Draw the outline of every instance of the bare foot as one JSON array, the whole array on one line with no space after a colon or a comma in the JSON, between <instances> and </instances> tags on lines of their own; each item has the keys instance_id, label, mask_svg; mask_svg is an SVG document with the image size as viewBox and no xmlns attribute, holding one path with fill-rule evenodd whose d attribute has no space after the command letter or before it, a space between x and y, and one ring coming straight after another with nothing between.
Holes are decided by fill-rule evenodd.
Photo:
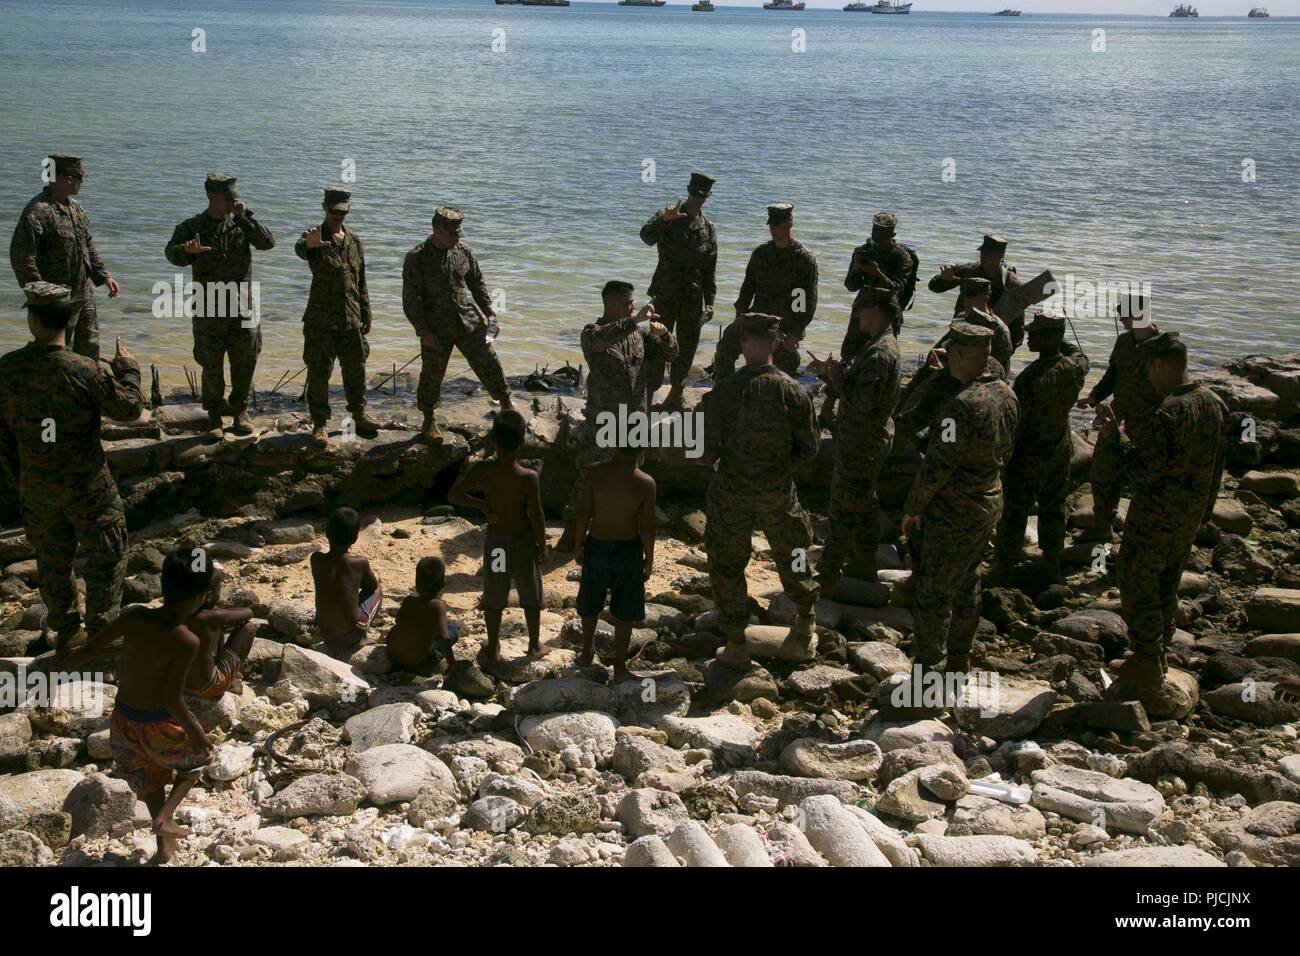
<instances>
[{"instance_id":1,"label":"bare foot","mask_svg":"<svg viewBox=\"0 0 1300 956\"><path fill-rule=\"evenodd\" d=\"M580 653L576 660L577 666L586 667L591 667L594 663L594 651L589 653Z\"/></svg>"},{"instance_id":2,"label":"bare foot","mask_svg":"<svg viewBox=\"0 0 1300 956\"><path fill-rule=\"evenodd\" d=\"M527 655L528 657L533 658L541 657L544 653L539 645L530 644L528 648Z\"/></svg>"},{"instance_id":3,"label":"bare foot","mask_svg":"<svg viewBox=\"0 0 1300 956\"><path fill-rule=\"evenodd\" d=\"M153 826L153 832L161 837L170 837L178 839L183 839L190 836L190 830L175 823L174 819L169 818L165 820L155 820Z\"/></svg>"},{"instance_id":4,"label":"bare foot","mask_svg":"<svg viewBox=\"0 0 1300 956\"><path fill-rule=\"evenodd\" d=\"M153 865L161 865L167 863L173 857L177 847L177 839L168 836L160 835L157 838L157 850L154 856L149 862Z\"/></svg>"}]
</instances>

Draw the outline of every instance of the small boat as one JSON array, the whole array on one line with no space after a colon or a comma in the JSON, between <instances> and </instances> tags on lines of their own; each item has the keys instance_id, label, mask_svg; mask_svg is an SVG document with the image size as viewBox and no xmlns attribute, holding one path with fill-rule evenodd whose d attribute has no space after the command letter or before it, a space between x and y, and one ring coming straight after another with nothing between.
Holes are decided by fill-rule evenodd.
<instances>
[{"instance_id":1,"label":"small boat","mask_svg":"<svg viewBox=\"0 0 1300 956\"><path fill-rule=\"evenodd\" d=\"M762 5L763 9L772 10L788 10L801 11L805 9L806 3L801 0L797 3L792 0L771 0Z\"/></svg>"},{"instance_id":2,"label":"small boat","mask_svg":"<svg viewBox=\"0 0 1300 956\"><path fill-rule=\"evenodd\" d=\"M697 12L715 12L715 7L712 0L699 0L699 2L694 3L691 8L692 11Z\"/></svg>"},{"instance_id":3,"label":"small boat","mask_svg":"<svg viewBox=\"0 0 1300 956\"><path fill-rule=\"evenodd\" d=\"M667 0L618 0L618 5L634 7L661 7L666 5Z\"/></svg>"},{"instance_id":4,"label":"small boat","mask_svg":"<svg viewBox=\"0 0 1300 956\"><path fill-rule=\"evenodd\" d=\"M847 12L866 12L874 14L897 15L910 13L912 3L904 3L899 0L880 0L873 4L860 1L851 3L842 8Z\"/></svg>"},{"instance_id":5,"label":"small boat","mask_svg":"<svg viewBox=\"0 0 1300 956\"><path fill-rule=\"evenodd\" d=\"M532 6L567 7L570 5L570 0L516 0L519 4Z\"/></svg>"},{"instance_id":6,"label":"small boat","mask_svg":"<svg viewBox=\"0 0 1300 956\"><path fill-rule=\"evenodd\" d=\"M1172 18L1198 18L1199 14L1198 10L1189 4L1180 4L1168 15Z\"/></svg>"},{"instance_id":7,"label":"small boat","mask_svg":"<svg viewBox=\"0 0 1300 956\"><path fill-rule=\"evenodd\" d=\"M522 5L522 0L495 0L496 5Z\"/></svg>"},{"instance_id":8,"label":"small boat","mask_svg":"<svg viewBox=\"0 0 1300 956\"><path fill-rule=\"evenodd\" d=\"M990 15L994 16L1005 17L1017 17L1021 16L1021 11L1008 8L1006 8Z\"/></svg>"},{"instance_id":9,"label":"small boat","mask_svg":"<svg viewBox=\"0 0 1300 956\"><path fill-rule=\"evenodd\" d=\"M1256 7L1250 10L1248 14L1248 18L1269 18L1270 15L1267 9L1268 8Z\"/></svg>"}]
</instances>

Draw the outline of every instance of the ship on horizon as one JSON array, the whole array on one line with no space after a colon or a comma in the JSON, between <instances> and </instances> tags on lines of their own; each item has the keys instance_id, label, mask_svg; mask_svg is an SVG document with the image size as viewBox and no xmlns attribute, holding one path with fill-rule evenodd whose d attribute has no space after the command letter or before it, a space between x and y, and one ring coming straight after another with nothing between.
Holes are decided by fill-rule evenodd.
<instances>
[{"instance_id":1,"label":"ship on horizon","mask_svg":"<svg viewBox=\"0 0 1300 956\"><path fill-rule=\"evenodd\" d=\"M909 14L913 3L904 3L899 0L880 0L873 4L867 3L859 0L842 7L845 12L866 12L874 14Z\"/></svg>"},{"instance_id":2,"label":"ship on horizon","mask_svg":"<svg viewBox=\"0 0 1300 956\"><path fill-rule=\"evenodd\" d=\"M772 10L786 10L801 11L805 9L806 3L801 0L797 3L792 0L771 0L762 4L763 9Z\"/></svg>"},{"instance_id":3,"label":"ship on horizon","mask_svg":"<svg viewBox=\"0 0 1300 956\"><path fill-rule=\"evenodd\" d=\"M690 7L693 12L715 12L715 7L712 0L699 0Z\"/></svg>"},{"instance_id":4,"label":"ship on horizon","mask_svg":"<svg viewBox=\"0 0 1300 956\"><path fill-rule=\"evenodd\" d=\"M1270 16L1267 8L1259 7L1254 7L1247 13L1248 18L1269 18Z\"/></svg>"},{"instance_id":5,"label":"ship on horizon","mask_svg":"<svg viewBox=\"0 0 1300 956\"><path fill-rule=\"evenodd\" d=\"M1021 16L1021 11L1008 8L992 13L991 16L1008 17L1017 17Z\"/></svg>"},{"instance_id":6,"label":"ship on horizon","mask_svg":"<svg viewBox=\"0 0 1300 956\"><path fill-rule=\"evenodd\" d=\"M666 5L667 0L618 0L618 5L622 6L639 7L661 7Z\"/></svg>"},{"instance_id":7,"label":"ship on horizon","mask_svg":"<svg viewBox=\"0 0 1300 956\"><path fill-rule=\"evenodd\" d=\"M1180 4L1168 15L1172 18L1198 18L1199 14L1198 10L1189 4Z\"/></svg>"}]
</instances>

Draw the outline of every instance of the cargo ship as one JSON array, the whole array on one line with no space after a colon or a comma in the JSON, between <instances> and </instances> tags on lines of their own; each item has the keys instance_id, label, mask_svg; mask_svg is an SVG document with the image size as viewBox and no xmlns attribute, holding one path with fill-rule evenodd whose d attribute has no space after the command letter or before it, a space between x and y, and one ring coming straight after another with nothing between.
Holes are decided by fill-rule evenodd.
<instances>
[{"instance_id":1,"label":"cargo ship","mask_svg":"<svg viewBox=\"0 0 1300 956\"><path fill-rule=\"evenodd\" d=\"M1188 4L1180 4L1168 15L1172 18L1199 18L1199 13L1196 8Z\"/></svg>"},{"instance_id":2,"label":"cargo ship","mask_svg":"<svg viewBox=\"0 0 1300 956\"><path fill-rule=\"evenodd\" d=\"M891 1L887 0L878 0L878 2L871 4L864 2L851 2L842 9L847 12L866 12L874 14L897 15L908 14L913 4L900 2L896 0Z\"/></svg>"},{"instance_id":3,"label":"cargo ship","mask_svg":"<svg viewBox=\"0 0 1300 956\"><path fill-rule=\"evenodd\" d=\"M771 0L762 5L763 9L772 10L788 10L801 11L805 9L806 3L801 0L797 3L792 0Z\"/></svg>"},{"instance_id":4,"label":"cargo ship","mask_svg":"<svg viewBox=\"0 0 1300 956\"><path fill-rule=\"evenodd\" d=\"M699 2L694 3L690 9L694 12L715 12L715 7L711 0L699 0Z\"/></svg>"}]
</instances>

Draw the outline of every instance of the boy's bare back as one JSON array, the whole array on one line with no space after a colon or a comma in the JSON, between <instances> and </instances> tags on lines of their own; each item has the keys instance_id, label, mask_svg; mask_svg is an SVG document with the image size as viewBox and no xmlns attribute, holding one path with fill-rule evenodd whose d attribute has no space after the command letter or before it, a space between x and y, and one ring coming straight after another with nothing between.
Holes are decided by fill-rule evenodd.
<instances>
[{"instance_id":1,"label":"boy's bare back","mask_svg":"<svg viewBox=\"0 0 1300 956\"><path fill-rule=\"evenodd\" d=\"M167 691L169 676L176 667L184 667L187 671L199 647L199 638L183 625L174 625L168 622L163 609L134 605L122 610L118 621L123 631L123 642L118 664L118 701L128 707L143 711L161 711L167 708Z\"/></svg>"},{"instance_id":2,"label":"boy's bare back","mask_svg":"<svg viewBox=\"0 0 1300 956\"><path fill-rule=\"evenodd\" d=\"M317 622L324 636L342 637L352 632L358 627L357 614L362 582L371 575L368 560L363 556L347 552L337 556L326 552L317 552L311 555L310 562L315 588Z\"/></svg>"},{"instance_id":3,"label":"boy's bare back","mask_svg":"<svg viewBox=\"0 0 1300 956\"><path fill-rule=\"evenodd\" d=\"M514 461L493 460L475 465L466 482L466 491L477 491L485 498L488 509L487 532L511 535L529 534L533 528L532 508L539 495L539 478L537 472L523 466Z\"/></svg>"},{"instance_id":4,"label":"boy's bare back","mask_svg":"<svg viewBox=\"0 0 1300 956\"><path fill-rule=\"evenodd\" d=\"M614 461L588 468L587 479L591 497L592 511L588 533L594 538L604 541L624 541L640 536L648 529L645 525L645 515L648 510L650 517L649 528L653 528L653 511L656 489L654 479L638 468L629 470Z\"/></svg>"},{"instance_id":5,"label":"boy's bare back","mask_svg":"<svg viewBox=\"0 0 1300 956\"><path fill-rule=\"evenodd\" d=\"M448 641L446 604L439 598L431 598L415 594L404 598L399 607L394 625L387 634L386 641L390 659L398 668L418 668L428 660L429 652L435 641Z\"/></svg>"}]
</instances>

